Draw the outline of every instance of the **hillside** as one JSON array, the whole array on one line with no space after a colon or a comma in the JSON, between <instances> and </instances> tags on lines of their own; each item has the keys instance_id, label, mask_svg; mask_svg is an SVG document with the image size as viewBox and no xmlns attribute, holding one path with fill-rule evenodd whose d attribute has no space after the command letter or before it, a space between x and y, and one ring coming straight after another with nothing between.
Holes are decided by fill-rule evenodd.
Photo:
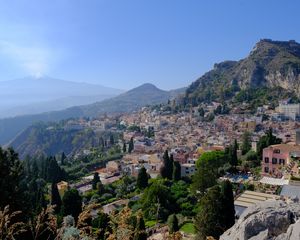
<instances>
[{"instance_id":1,"label":"hillside","mask_svg":"<svg viewBox=\"0 0 300 240\"><path fill-rule=\"evenodd\" d=\"M41 114L21 116L12 118L0 119L0 144L6 144L11 140L19 133L34 123L41 121L47 122L58 121L65 119L83 117L83 116L90 117L94 117L104 113L118 113L134 111L144 106L154 104L164 103L170 98L172 98L183 92L186 89L182 89L170 91L163 91L151 84L144 84L116 97L92 104L80 106L72 107L65 110L43 113Z\"/></svg>"},{"instance_id":2,"label":"hillside","mask_svg":"<svg viewBox=\"0 0 300 240\"><path fill-rule=\"evenodd\" d=\"M32 114L64 109L68 107L90 103L94 102L95 98L97 101L113 97L123 92L123 91L94 84L75 82L48 77L42 77L38 78L30 77L29 77L7 81L0 81L0 87L1 91L0 100L0 116L1 118L27 114Z\"/></svg>"},{"instance_id":3,"label":"hillside","mask_svg":"<svg viewBox=\"0 0 300 240\"><path fill-rule=\"evenodd\" d=\"M225 61L214 65L213 69L202 76L190 85L186 91L186 95L183 99L184 104L189 104L196 105L202 102L220 101L247 102L254 106L278 100L282 98L291 97L297 101L300 96L300 44L294 41L274 41L265 39L258 42L247 57L238 61Z\"/></svg>"},{"instance_id":4,"label":"hillside","mask_svg":"<svg viewBox=\"0 0 300 240\"><path fill-rule=\"evenodd\" d=\"M79 129L78 130L66 128L62 122L58 123L53 123L49 124L43 123L37 123L29 127L18 135L9 145L14 148L18 152L21 159L24 159L27 155L32 156L38 156L42 154L46 155L46 156L59 154L63 152L67 155L74 155L78 153L82 153L83 149L89 149L95 147L99 147L101 138L105 139L109 139L109 132L96 132L91 129L87 128Z\"/></svg>"}]
</instances>

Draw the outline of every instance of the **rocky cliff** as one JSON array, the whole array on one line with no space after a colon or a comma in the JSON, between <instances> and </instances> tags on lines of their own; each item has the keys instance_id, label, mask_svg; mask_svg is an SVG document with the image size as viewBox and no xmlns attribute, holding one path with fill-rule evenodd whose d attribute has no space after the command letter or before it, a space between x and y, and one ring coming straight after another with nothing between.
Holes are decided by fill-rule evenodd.
<instances>
[{"instance_id":1,"label":"rocky cliff","mask_svg":"<svg viewBox=\"0 0 300 240\"><path fill-rule=\"evenodd\" d=\"M186 92L185 102L196 105L204 101L213 101L238 100L240 92L248 94L249 89L265 89L267 94L273 94L275 90L278 98L292 96L296 98L300 98L300 44L294 41L274 41L267 39L263 39L257 43L253 49L247 57L238 61L227 61L214 65L213 69L205 74L190 85Z\"/></svg>"},{"instance_id":2,"label":"rocky cliff","mask_svg":"<svg viewBox=\"0 0 300 240\"><path fill-rule=\"evenodd\" d=\"M247 209L241 216L234 226L225 232L220 238L220 240L300 240L300 206L299 202L293 202L287 203L283 201L278 201L270 200L256 205Z\"/></svg>"}]
</instances>

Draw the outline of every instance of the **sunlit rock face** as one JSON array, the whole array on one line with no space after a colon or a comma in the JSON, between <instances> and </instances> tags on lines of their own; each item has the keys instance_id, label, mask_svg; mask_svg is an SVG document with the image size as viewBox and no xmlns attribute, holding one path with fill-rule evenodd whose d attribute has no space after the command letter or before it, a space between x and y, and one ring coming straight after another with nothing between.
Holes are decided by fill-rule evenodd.
<instances>
[{"instance_id":1,"label":"sunlit rock face","mask_svg":"<svg viewBox=\"0 0 300 240\"><path fill-rule=\"evenodd\" d=\"M271 199L270 201L266 201L249 208L242 214L240 218L233 227L226 231L220 238L220 240L300 240L300 206L299 202L294 201L289 203L279 200L275 201Z\"/></svg>"}]
</instances>

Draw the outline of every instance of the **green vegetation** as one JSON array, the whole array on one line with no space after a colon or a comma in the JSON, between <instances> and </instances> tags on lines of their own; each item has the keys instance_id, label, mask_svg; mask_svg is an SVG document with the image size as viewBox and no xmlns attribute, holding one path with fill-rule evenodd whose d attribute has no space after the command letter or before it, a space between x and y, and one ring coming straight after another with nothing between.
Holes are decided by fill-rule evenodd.
<instances>
[{"instance_id":1,"label":"green vegetation","mask_svg":"<svg viewBox=\"0 0 300 240\"><path fill-rule=\"evenodd\" d=\"M180 229L180 231L183 231L184 233L191 234L195 234L196 232L194 224L192 222L188 222L184 224Z\"/></svg>"}]
</instances>

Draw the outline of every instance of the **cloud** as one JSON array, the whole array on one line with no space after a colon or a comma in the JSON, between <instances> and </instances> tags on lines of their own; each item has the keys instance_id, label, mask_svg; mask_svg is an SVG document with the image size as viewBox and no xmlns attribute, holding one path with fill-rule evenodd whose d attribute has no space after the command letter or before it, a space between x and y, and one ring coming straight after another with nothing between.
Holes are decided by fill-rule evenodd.
<instances>
[{"instance_id":1,"label":"cloud","mask_svg":"<svg viewBox=\"0 0 300 240\"><path fill-rule=\"evenodd\" d=\"M48 73L52 64L54 60L54 56L53 52L46 48L35 46L31 46L27 45L25 46L6 41L0 41L0 55L4 55L8 58L15 64L22 68L26 73L36 77L39 77Z\"/></svg>"}]
</instances>

